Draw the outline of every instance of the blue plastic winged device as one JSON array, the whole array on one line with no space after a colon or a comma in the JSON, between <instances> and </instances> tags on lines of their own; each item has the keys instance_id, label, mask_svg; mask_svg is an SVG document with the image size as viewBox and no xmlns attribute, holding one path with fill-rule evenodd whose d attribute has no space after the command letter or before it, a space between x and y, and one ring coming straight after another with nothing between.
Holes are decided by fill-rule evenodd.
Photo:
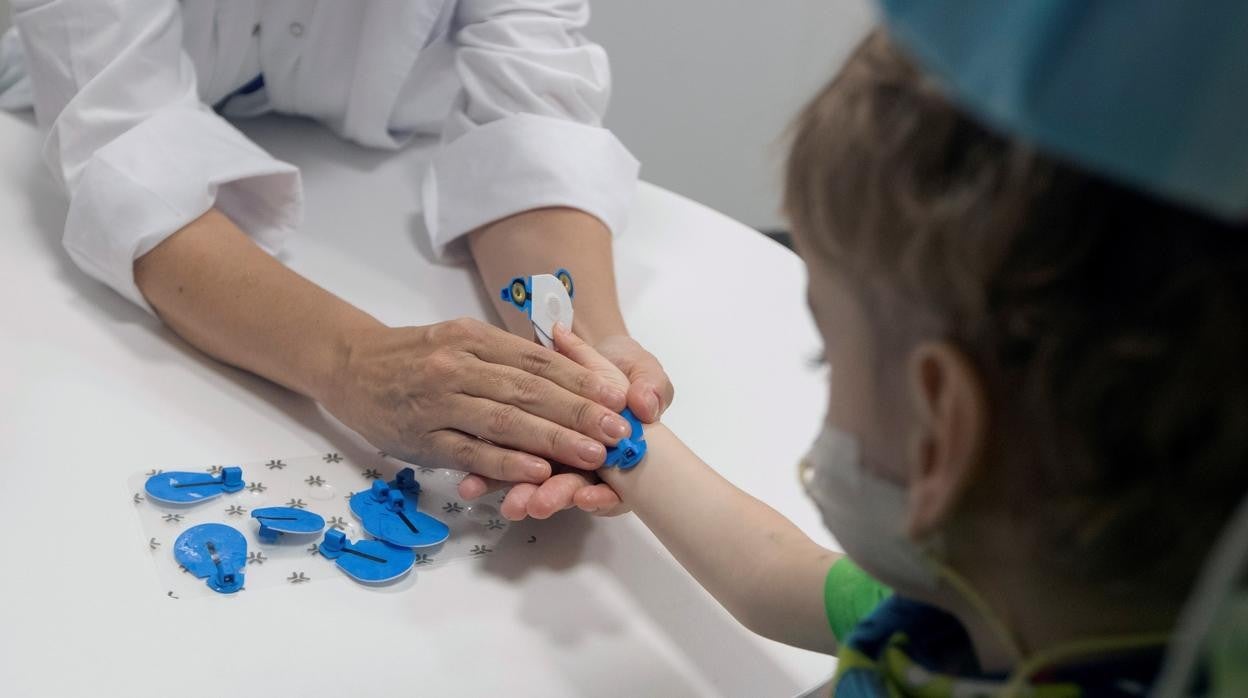
<instances>
[{"instance_id":1,"label":"blue plastic winged device","mask_svg":"<svg viewBox=\"0 0 1248 698\"><path fill-rule=\"evenodd\" d=\"M388 543L406 548L421 548L440 544L449 537L449 526L427 514L419 511L417 505L420 492L420 487L411 468L404 468L390 484L376 479L370 489L356 493L349 500L351 510L360 520L365 531L377 538Z\"/></svg>"},{"instance_id":2,"label":"blue plastic winged device","mask_svg":"<svg viewBox=\"0 0 1248 698\"><path fill-rule=\"evenodd\" d=\"M349 576L361 582L370 583L382 583L396 579L402 576L413 567L416 554L409 548L394 546L379 540L362 540L352 543L341 530L331 529L326 532L318 548L321 555L331 560Z\"/></svg>"},{"instance_id":3,"label":"blue plastic winged device","mask_svg":"<svg viewBox=\"0 0 1248 698\"><path fill-rule=\"evenodd\" d=\"M323 517L311 511L289 507L267 507L253 510L251 516L259 522L258 538L264 543L276 543L282 534L291 534L302 535L319 533L324 529L325 521Z\"/></svg>"},{"instance_id":4,"label":"blue plastic winged device","mask_svg":"<svg viewBox=\"0 0 1248 698\"><path fill-rule=\"evenodd\" d=\"M208 500L223 494L236 492L242 490L244 486L241 467L229 466L221 469L219 476L201 472L169 472L156 474L148 478L145 484L145 490L151 498L162 502L179 504L194 503Z\"/></svg>"},{"instance_id":5,"label":"blue plastic winged device","mask_svg":"<svg viewBox=\"0 0 1248 698\"><path fill-rule=\"evenodd\" d=\"M548 348L553 348L553 326L560 322L568 327L572 326L573 314L572 299L574 295L574 285L571 274L565 269L560 268L554 273L515 278L500 291L501 298L529 316L532 326L539 341Z\"/></svg>"},{"instance_id":6,"label":"blue plastic winged device","mask_svg":"<svg viewBox=\"0 0 1248 698\"><path fill-rule=\"evenodd\" d=\"M227 525L216 523L207 523L188 528L175 541L173 550L176 561L197 577L206 578L207 585L216 592L226 594L236 592L243 588L247 549L246 539L241 532Z\"/></svg>"},{"instance_id":7,"label":"blue plastic winged device","mask_svg":"<svg viewBox=\"0 0 1248 698\"><path fill-rule=\"evenodd\" d=\"M627 470L636 466L645 456L647 449L643 426L639 419L632 413L631 409L626 408L619 414L627 420L631 426L631 433L619 441L615 446L607 448L607 454L603 467L616 467L622 470Z\"/></svg>"}]
</instances>

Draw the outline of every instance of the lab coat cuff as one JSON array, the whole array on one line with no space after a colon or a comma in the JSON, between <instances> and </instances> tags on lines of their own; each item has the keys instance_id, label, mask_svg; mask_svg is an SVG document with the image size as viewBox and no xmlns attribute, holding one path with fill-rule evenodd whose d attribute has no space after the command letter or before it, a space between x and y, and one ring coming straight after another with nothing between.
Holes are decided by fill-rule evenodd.
<instances>
[{"instance_id":1,"label":"lab coat cuff","mask_svg":"<svg viewBox=\"0 0 1248 698\"><path fill-rule=\"evenodd\" d=\"M601 220L614 235L624 230L635 193L639 163L609 130L550 117L519 114L475 128L445 146L434 156L422 182L422 202L425 221L434 253L442 259L450 245L467 233L489 223L528 210L558 206L579 209Z\"/></svg>"},{"instance_id":2,"label":"lab coat cuff","mask_svg":"<svg viewBox=\"0 0 1248 698\"><path fill-rule=\"evenodd\" d=\"M271 254L276 254L299 225L303 211L299 169L268 154L212 112L177 108L158 113L95 152L73 187L64 236L64 245L77 266L149 312L153 311L134 282L134 261L213 207L222 212Z\"/></svg>"}]
</instances>

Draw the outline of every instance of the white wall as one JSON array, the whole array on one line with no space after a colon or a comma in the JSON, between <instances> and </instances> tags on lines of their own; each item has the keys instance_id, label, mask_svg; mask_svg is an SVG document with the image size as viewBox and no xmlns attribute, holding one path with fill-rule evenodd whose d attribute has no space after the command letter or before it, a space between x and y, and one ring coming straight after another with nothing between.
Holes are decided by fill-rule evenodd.
<instances>
[{"instance_id":1,"label":"white wall","mask_svg":"<svg viewBox=\"0 0 1248 698\"><path fill-rule=\"evenodd\" d=\"M9 0L0 0L0 32L2 32L10 26L10 5Z\"/></svg>"},{"instance_id":2,"label":"white wall","mask_svg":"<svg viewBox=\"0 0 1248 698\"><path fill-rule=\"evenodd\" d=\"M642 162L642 177L709 205L759 229L783 227L779 214L779 172L783 158L780 136L797 110L833 73L872 24L871 2L862 0L591 0L593 15L588 36L606 47L611 57L615 86L608 124Z\"/></svg>"}]
</instances>

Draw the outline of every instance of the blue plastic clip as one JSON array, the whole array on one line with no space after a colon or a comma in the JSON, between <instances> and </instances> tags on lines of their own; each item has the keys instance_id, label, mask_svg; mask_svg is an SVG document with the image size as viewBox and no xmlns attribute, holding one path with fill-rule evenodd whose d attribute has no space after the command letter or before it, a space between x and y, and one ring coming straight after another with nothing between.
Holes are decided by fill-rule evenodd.
<instances>
[{"instance_id":1,"label":"blue plastic clip","mask_svg":"<svg viewBox=\"0 0 1248 698\"><path fill-rule=\"evenodd\" d=\"M607 454L603 467L616 467L622 470L627 470L636 466L645 456L647 449L643 426L639 419L633 414L630 408L626 408L619 414L631 424L631 434L622 439L613 447L607 447Z\"/></svg>"},{"instance_id":2,"label":"blue plastic clip","mask_svg":"<svg viewBox=\"0 0 1248 698\"><path fill-rule=\"evenodd\" d=\"M349 500L351 510L360 520L365 531L383 541L406 548L420 548L440 544L449 537L449 527L442 522L418 510L417 505L420 487L409 467L399 472L395 480L388 484L380 480L374 480L371 489L355 493Z\"/></svg>"},{"instance_id":3,"label":"blue plastic clip","mask_svg":"<svg viewBox=\"0 0 1248 698\"><path fill-rule=\"evenodd\" d=\"M408 466L398 471L395 478L389 482L389 488L398 490L405 495L418 498L421 492L421 485L414 475L414 470Z\"/></svg>"},{"instance_id":4,"label":"blue plastic clip","mask_svg":"<svg viewBox=\"0 0 1248 698\"><path fill-rule=\"evenodd\" d=\"M530 277L516 277L506 286L501 291L500 296L503 301L513 304L521 311L531 315L531 282Z\"/></svg>"},{"instance_id":5,"label":"blue plastic clip","mask_svg":"<svg viewBox=\"0 0 1248 698\"><path fill-rule=\"evenodd\" d=\"M197 577L206 578L208 587L219 593L233 593L242 589L244 581L244 569L247 556L247 541L241 532L227 525L216 523L207 523L188 528L174 542L174 554L176 561Z\"/></svg>"},{"instance_id":6,"label":"blue plastic clip","mask_svg":"<svg viewBox=\"0 0 1248 698\"><path fill-rule=\"evenodd\" d=\"M317 549L325 558L335 561L336 565L352 578L364 583L383 583L402 576L414 566L415 554L410 548L394 546L379 540L362 540L352 543L343 532L336 529L329 529Z\"/></svg>"},{"instance_id":7,"label":"blue plastic clip","mask_svg":"<svg viewBox=\"0 0 1248 698\"><path fill-rule=\"evenodd\" d=\"M532 276L514 278L500 291L500 296L503 301L513 304L519 310L526 313L531 317L532 313ZM574 298L574 283L570 272L564 268L560 268L553 274L563 285L570 299Z\"/></svg>"},{"instance_id":8,"label":"blue plastic clip","mask_svg":"<svg viewBox=\"0 0 1248 698\"><path fill-rule=\"evenodd\" d=\"M145 484L145 490L152 499L168 503L189 503L205 501L226 493L241 491L244 486L241 467L229 466L222 469L219 476L201 472L172 472L162 473L149 477Z\"/></svg>"},{"instance_id":9,"label":"blue plastic clip","mask_svg":"<svg viewBox=\"0 0 1248 698\"><path fill-rule=\"evenodd\" d=\"M302 535L319 533L324 529L325 521L322 516L310 511L288 507L267 507L253 510L250 515L259 522L258 538L265 543L276 543L282 534L291 534Z\"/></svg>"}]
</instances>

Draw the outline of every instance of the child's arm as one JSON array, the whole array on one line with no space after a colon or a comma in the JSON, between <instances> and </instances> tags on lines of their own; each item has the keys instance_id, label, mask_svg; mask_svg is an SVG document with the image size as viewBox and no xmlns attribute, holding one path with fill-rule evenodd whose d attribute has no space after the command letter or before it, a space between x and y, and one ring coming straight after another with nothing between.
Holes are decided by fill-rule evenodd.
<instances>
[{"instance_id":1,"label":"child's arm","mask_svg":"<svg viewBox=\"0 0 1248 698\"><path fill-rule=\"evenodd\" d=\"M647 454L643 462L630 471L603 468L599 473L675 557L737 620L754 632L783 643L831 654L837 648L824 608L824 583L830 567L841 556L816 544L786 518L762 502L732 485L689 450L665 425L655 424L646 426Z\"/></svg>"},{"instance_id":2,"label":"child's arm","mask_svg":"<svg viewBox=\"0 0 1248 698\"><path fill-rule=\"evenodd\" d=\"M646 426L647 457L632 470L600 469L599 473L687 570L746 627L759 634L784 643L831 654L837 646L825 612L824 584L831 566L841 555L818 545L778 512L728 482L699 458L661 423ZM566 329L556 327L555 340L560 351L594 371L606 373L616 369Z\"/></svg>"}]
</instances>

